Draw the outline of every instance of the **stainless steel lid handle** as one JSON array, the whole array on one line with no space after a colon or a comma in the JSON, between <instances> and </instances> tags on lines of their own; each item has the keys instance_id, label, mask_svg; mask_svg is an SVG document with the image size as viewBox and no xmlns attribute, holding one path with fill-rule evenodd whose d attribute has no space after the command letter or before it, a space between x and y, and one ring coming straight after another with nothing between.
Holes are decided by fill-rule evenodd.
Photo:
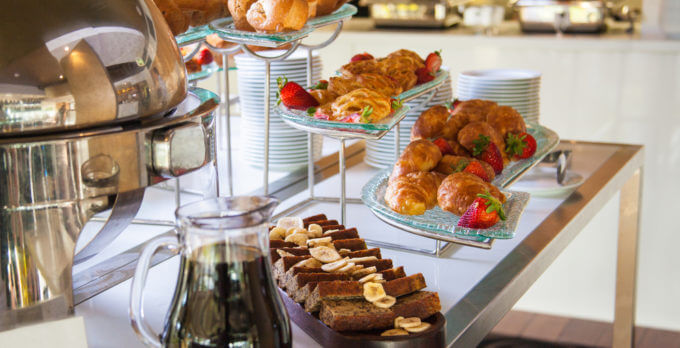
<instances>
[{"instance_id":1,"label":"stainless steel lid handle","mask_svg":"<svg viewBox=\"0 0 680 348\"><path fill-rule=\"evenodd\" d=\"M212 160L212 156L205 128L200 123L187 123L181 125L159 130L153 133L152 142L152 163L154 172L165 177L177 177L200 168Z\"/></svg>"}]
</instances>

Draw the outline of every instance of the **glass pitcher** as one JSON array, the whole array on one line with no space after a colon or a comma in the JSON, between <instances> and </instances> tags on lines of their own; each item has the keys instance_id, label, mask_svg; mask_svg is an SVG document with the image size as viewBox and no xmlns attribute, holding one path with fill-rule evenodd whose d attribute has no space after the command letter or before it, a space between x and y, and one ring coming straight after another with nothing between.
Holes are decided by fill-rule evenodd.
<instances>
[{"instance_id":1,"label":"glass pitcher","mask_svg":"<svg viewBox=\"0 0 680 348\"><path fill-rule=\"evenodd\" d=\"M143 342L150 346L177 347L292 347L291 330L287 313L273 280L270 266L268 228L271 215L278 202L274 198L241 196L203 200L180 207L175 213L179 237L160 237L151 241L142 252L132 281L130 305L130 315L133 328ZM144 320L142 309L142 293L151 259L157 250L162 248L176 249L180 252L181 264L174 296L161 335L155 334Z\"/></svg>"}]
</instances>

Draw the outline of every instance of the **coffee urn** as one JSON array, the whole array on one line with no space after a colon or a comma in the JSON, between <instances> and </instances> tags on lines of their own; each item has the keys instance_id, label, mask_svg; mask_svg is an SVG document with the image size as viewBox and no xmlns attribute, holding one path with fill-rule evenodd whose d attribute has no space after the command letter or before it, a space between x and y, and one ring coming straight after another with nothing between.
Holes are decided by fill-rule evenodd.
<instances>
[{"instance_id":1,"label":"coffee urn","mask_svg":"<svg viewBox=\"0 0 680 348\"><path fill-rule=\"evenodd\" d=\"M0 159L0 331L31 323L62 318L73 313L72 269L74 262L85 260L106 247L130 222L140 206L145 187L176 177L214 163L214 111L219 102L216 95L201 89L188 89L184 65L172 35L160 12L150 0L24 0L0 2ZM75 256L76 243L83 227L94 214L112 208L110 217L96 236Z\"/></svg>"}]
</instances>

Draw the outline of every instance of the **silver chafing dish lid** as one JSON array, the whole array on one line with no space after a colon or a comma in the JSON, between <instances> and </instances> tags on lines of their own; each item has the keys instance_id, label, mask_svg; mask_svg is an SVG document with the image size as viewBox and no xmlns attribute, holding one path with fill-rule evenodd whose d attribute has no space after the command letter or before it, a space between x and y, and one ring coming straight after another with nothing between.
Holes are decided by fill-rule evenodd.
<instances>
[{"instance_id":1,"label":"silver chafing dish lid","mask_svg":"<svg viewBox=\"0 0 680 348\"><path fill-rule=\"evenodd\" d=\"M186 72L173 37L160 12L150 0L87 0L53 1L24 0L1 2L0 7L0 100L0 137L15 136L38 133L50 133L116 123L163 113L180 103L187 94Z\"/></svg>"}]
</instances>

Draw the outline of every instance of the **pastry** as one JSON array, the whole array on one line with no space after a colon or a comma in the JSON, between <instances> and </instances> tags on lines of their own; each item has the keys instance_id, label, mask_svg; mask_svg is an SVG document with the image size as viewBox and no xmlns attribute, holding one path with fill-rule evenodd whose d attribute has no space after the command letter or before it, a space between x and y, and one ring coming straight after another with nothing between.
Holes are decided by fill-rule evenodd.
<instances>
[{"instance_id":1,"label":"pastry","mask_svg":"<svg viewBox=\"0 0 680 348\"><path fill-rule=\"evenodd\" d=\"M459 132L462 128L470 122L469 114L464 112L459 112L451 114L451 116L446 122L442 130L442 136L447 139L456 139Z\"/></svg>"},{"instance_id":2,"label":"pastry","mask_svg":"<svg viewBox=\"0 0 680 348\"><path fill-rule=\"evenodd\" d=\"M390 177L390 181L400 176L402 176L412 172L422 171L427 172L433 169L438 164L442 157L439 147L428 140L424 139L420 139L410 143L404 150L395 164L395 165Z\"/></svg>"},{"instance_id":3,"label":"pastry","mask_svg":"<svg viewBox=\"0 0 680 348\"><path fill-rule=\"evenodd\" d=\"M323 105L331 103L338 97L338 94L337 94L333 92L328 89L312 89L308 91L318 102L322 107Z\"/></svg>"},{"instance_id":4,"label":"pastry","mask_svg":"<svg viewBox=\"0 0 680 348\"><path fill-rule=\"evenodd\" d=\"M339 71L346 77L351 77L364 73L381 73L381 67L377 60L373 59L367 60L362 60L351 62L342 66Z\"/></svg>"},{"instance_id":5,"label":"pastry","mask_svg":"<svg viewBox=\"0 0 680 348\"><path fill-rule=\"evenodd\" d=\"M317 16L317 8L319 1L317 0L307 0L308 4L308 18L312 18Z\"/></svg>"},{"instance_id":6,"label":"pastry","mask_svg":"<svg viewBox=\"0 0 680 348\"><path fill-rule=\"evenodd\" d=\"M440 105L436 105L422 112L418 119L416 121L411 130L411 141L421 139L436 138L441 134L449 116L448 109L444 106Z\"/></svg>"},{"instance_id":7,"label":"pastry","mask_svg":"<svg viewBox=\"0 0 680 348\"><path fill-rule=\"evenodd\" d=\"M445 155L435 168L434 170L440 173L448 175L458 172L462 171L470 162L479 162L490 181L492 181L495 177L495 173L492 167L488 163L473 158L460 156L450 155Z\"/></svg>"},{"instance_id":8,"label":"pastry","mask_svg":"<svg viewBox=\"0 0 680 348\"><path fill-rule=\"evenodd\" d=\"M436 174L429 172L413 172L396 178L389 182L384 198L387 205L393 210L398 213L408 215L420 215L424 214L426 210L434 207L437 203L437 194L438 182Z\"/></svg>"},{"instance_id":9,"label":"pastry","mask_svg":"<svg viewBox=\"0 0 680 348\"><path fill-rule=\"evenodd\" d=\"M251 5L255 3L255 0L228 0L228 8L234 22L235 29L246 31L256 31L248 22L247 17L247 13Z\"/></svg>"},{"instance_id":10,"label":"pastry","mask_svg":"<svg viewBox=\"0 0 680 348\"><path fill-rule=\"evenodd\" d=\"M373 90L382 94L386 96L395 96L403 92L403 90L399 83L393 79L387 76L381 74L373 73L365 73L359 74L356 78L356 85L367 88Z\"/></svg>"},{"instance_id":11,"label":"pastry","mask_svg":"<svg viewBox=\"0 0 680 348\"><path fill-rule=\"evenodd\" d=\"M524 120L519 112L518 112L513 108L509 106L498 106L489 112L486 117L486 122L489 124L506 140L508 133L517 133L526 132L526 126Z\"/></svg>"},{"instance_id":12,"label":"pastry","mask_svg":"<svg viewBox=\"0 0 680 348\"><path fill-rule=\"evenodd\" d=\"M497 103L489 100L472 99L462 102L456 106L452 114L461 113L467 114L469 122L482 121L486 121L486 116L493 108L497 107Z\"/></svg>"},{"instance_id":13,"label":"pastry","mask_svg":"<svg viewBox=\"0 0 680 348\"><path fill-rule=\"evenodd\" d=\"M180 34L184 32L188 29L189 25L189 21L187 21L183 13L179 7L174 0L154 0L154 2L158 8L161 12L172 32L175 36Z\"/></svg>"},{"instance_id":14,"label":"pastry","mask_svg":"<svg viewBox=\"0 0 680 348\"><path fill-rule=\"evenodd\" d=\"M447 143L448 143L452 150L452 154L458 156L471 157L471 153L461 145L459 144L457 140L451 139L446 139Z\"/></svg>"},{"instance_id":15,"label":"pastry","mask_svg":"<svg viewBox=\"0 0 680 348\"><path fill-rule=\"evenodd\" d=\"M359 88L337 98L332 104L333 115L335 119L342 119L348 116L352 116L357 114L363 116L358 122L367 123L371 123L379 121L388 116L391 112L391 107L390 98L379 93L365 88ZM370 110L366 116L361 115L368 110Z\"/></svg>"},{"instance_id":16,"label":"pastry","mask_svg":"<svg viewBox=\"0 0 680 348\"><path fill-rule=\"evenodd\" d=\"M404 91L408 90L415 86L417 82L417 75L413 71L409 70L396 70L394 71L389 71L386 75L395 80Z\"/></svg>"},{"instance_id":17,"label":"pastry","mask_svg":"<svg viewBox=\"0 0 680 348\"><path fill-rule=\"evenodd\" d=\"M357 82L356 78L354 76L348 77L342 77L336 76L330 78L327 89L332 92L338 95L343 95L361 87Z\"/></svg>"},{"instance_id":18,"label":"pastry","mask_svg":"<svg viewBox=\"0 0 680 348\"><path fill-rule=\"evenodd\" d=\"M484 181L476 175L464 172L460 172L449 175L438 188L437 198L440 208L459 216L462 215L477 197L477 194L482 194L488 192L502 203L506 200L505 196L493 185Z\"/></svg>"},{"instance_id":19,"label":"pastry","mask_svg":"<svg viewBox=\"0 0 680 348\"><path fill-rule=\"evenodd\" d=\"M404 54L404 55L389 56L380 60L379 61L381 68L382 72L387 74L392 71L407 70L411 71L415 73L416 70L425 66L424 63L420 57L413 57L413 56Z\"/></svg>"},{"instance_id":20,"label":"pastry","mask_svg":"<svg viewBox=\"0 0 680 348\"><path fill-rule=\"evenodd\" d=\"M418 62L424 66L425 63L423 59L415 52L405 49L401 49L399 50L391 53L386 57L390 57L407 56L414 60Z\"/></svg>"},{"instance_id":21,"label":"pastry","mask_svg":"<svg viewBox=\"0 0 680 348\"><path fill-rule=\"evenodd\" d=\"M327 15L331 13L335 10L337 5L340 1L336 0L318 0L318 3L316 7L316 16L322 16Z\"/></svg>"},{"instance_id":22,"label":"pastry","mask_svg":"<svg viewBox=\"0 0 680 348\"><path fill-rule=\"evenodd\" d=\"M206 24L211 21L218 18L229 16L227 4L221 0L173 0L190 20L190 26L200 26Z\"/></svg>"},{"instance_id":23,"label":"pastry","mask_svg":"<svg viewBox=\"0 0 680 348\"><path fill-rule=\"evenodd\" d=\"M474 141L479 138L479 134L489 137L492 142L496 144L501 154L505 154L505 143L502 136L490 125L486 122L470 122L458 132L457 139L460 144L469 151L472 152L475 146Z\"/></svg>"},{"instance_id":24,"label":"pastry","mask_svg":"<svg viewBox=\"0 0 680 348\"><path fill-rule=\"evenodd\" d=\"M248 23L258 32L273 33L300 30L305 24L308 18L309 6L307 0L259 0L252 4L248 10L246 15Z\"/></svg>"}]
</instances>

